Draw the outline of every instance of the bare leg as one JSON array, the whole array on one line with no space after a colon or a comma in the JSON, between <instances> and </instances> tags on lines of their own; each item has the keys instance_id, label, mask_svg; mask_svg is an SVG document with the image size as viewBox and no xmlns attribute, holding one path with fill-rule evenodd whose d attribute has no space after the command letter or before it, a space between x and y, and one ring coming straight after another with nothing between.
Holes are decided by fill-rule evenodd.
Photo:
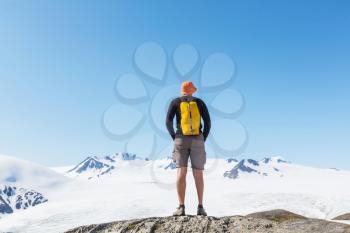
<instances>
[{"instance_id":1,"label":"bare leg","mask_svg":"<svg viewBox=\"0 0 350 233\"><path fill-rule=\"evenodd\" d=\"M180 205L184 205L185 195L186 185L186 181L187 167L180 167L178 168L177 169L177 183L176 181L177 187L177 191L179 203Z\"/></svg>"},{"instance_id":2,"label":"bare leg","mask_svg":"<svg viewBox=\"0 0 350 233\"><path fill-rule=\"evenodd\" d=\"M204 184L203 175L203 170L197 169L192 169L193 174L195 182L197 192L198 200L198 204L202 205L203 199Z\"/></svg>"}]
</instances>

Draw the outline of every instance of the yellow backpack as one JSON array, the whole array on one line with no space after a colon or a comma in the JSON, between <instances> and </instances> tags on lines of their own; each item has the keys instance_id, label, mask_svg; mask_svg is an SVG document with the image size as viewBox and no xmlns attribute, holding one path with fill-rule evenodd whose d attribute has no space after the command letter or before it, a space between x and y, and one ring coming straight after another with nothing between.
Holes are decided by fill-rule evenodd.
<instances>
[{"instance_id":1,"label":"yellow backpack","mask_svg":"<svg viewBox=\"0 0 350 233\"><path fill-rule=\"evenodd\" d=\"M181 119L181 127L183 135L199 135L200 133L200 126L201 118L199 109L196 101L190 100L192 101L183 101L180 103Z\"/></svg>"}]
</instances>

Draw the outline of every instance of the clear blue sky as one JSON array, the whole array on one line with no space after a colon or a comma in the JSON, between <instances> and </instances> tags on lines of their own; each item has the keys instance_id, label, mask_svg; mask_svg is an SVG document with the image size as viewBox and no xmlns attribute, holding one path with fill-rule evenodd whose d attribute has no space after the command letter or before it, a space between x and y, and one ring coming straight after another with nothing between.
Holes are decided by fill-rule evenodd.
<instances>
[{"instance_id":1,"label":"clear blue sky","mask_svg":"<svg viewBox=\"0 0 350 233\"><path fill-rule=\"evenodd\" d=\"M101 115L106 109L117 101L114 92L115 79L122 74L133 71L132 56L136 48L145 41L157 41L170 54L176 46L184 42L192 44L204 57L221 50L236 60L238 71L234 85L245 97L246 107L239 119L249 131L249 145L241 156L256 158L272 155L280 155L294 162L325 167L336 167L350 169L350 149L349 145L350 131L350 5L349 1L302 0L248 1L140 1L38 1L0 0L0 154L6 154L52 166L75 164L87 155L104 155L123 150L122 143L111 140L104 135L100 125Z\"/></svg>"}]
</instances>

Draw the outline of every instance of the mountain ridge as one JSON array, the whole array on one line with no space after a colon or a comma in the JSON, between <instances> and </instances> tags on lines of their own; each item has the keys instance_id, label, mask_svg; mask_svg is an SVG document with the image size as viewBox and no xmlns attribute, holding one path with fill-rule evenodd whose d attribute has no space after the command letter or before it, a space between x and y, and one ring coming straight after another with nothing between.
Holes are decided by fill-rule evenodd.
<instances>
[{"instance_id":1,"label":"mountain ridge","mask_svg":"<svg viewBox=\"0 0 350 233\"><path fill-rule=\"evenodd\" d=\"M176 164L171 157L167 157L151 160L147 158L141 158L136 156L136 154L119 152L114 155L101 157L93 156L89 156L65 172L68 175L72 177L85 177L88 179L100 178L106 175L110 176L117 171L120 166L126 166L125 162L129 163L129 165L135 165L137 162L137 166L146 166L151 163L157 163L159 168L163 168L166 170L172 170L176 168ZM240 178L240 176L250 174L250 175L255 173L261 176L278 176L282 177L285 176L281 172L283 165L286 166L293 164L279 156L273 156L271 157L265 157L260 160L256 160L248 158L244 158L239 161L235 158L226 158L228 159L219 158L216 160L224 161L228 165L234 166L227 170L223 170L222 175L227 178L236 179ZM208 161L217 159L208 158Z\"/></svg>"}]
</instances>

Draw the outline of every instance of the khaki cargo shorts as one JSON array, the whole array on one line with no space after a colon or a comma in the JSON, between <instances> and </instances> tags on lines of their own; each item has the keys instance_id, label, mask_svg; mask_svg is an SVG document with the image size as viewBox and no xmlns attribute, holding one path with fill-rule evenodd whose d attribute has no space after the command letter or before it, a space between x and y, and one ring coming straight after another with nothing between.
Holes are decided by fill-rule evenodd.
<instances>
[{"instance_id":1,"label":"khaki cargo shorts","mask_svg":"<svg viewBox=\"0 0 350 233\"><path fill-rule=\"evenodd\" d=\"M174 148L172 157L174 162L176 163L176 167L187 167L189 158L190 158L191 162L192 168L197 169L203 170L206 160L206 155L204 142L204 138L202 134L196 136L189 136L177 135L174 141Z\"/></svg>"}]
</instances>

